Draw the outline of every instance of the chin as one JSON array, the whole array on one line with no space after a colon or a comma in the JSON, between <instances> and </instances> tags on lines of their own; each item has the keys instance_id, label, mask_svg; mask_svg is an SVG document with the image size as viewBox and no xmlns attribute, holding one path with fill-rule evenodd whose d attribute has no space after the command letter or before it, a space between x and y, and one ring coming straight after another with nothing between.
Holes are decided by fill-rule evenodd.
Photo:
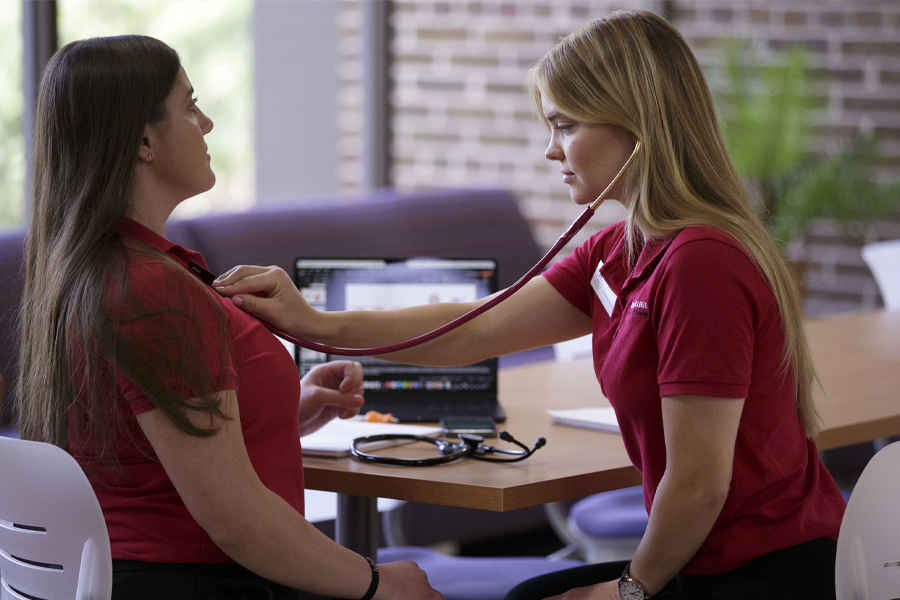
<instances>
[{"instance_id":1,"label":"chin","mask_svg":"<svg viewBox=\"0 0 900 600\"><path fill-rule=\"evenodd\" d=\"M570 194L571 199L573 203L579 206L585 206L591 204L597 197L584 196L586 195L578 193L573 190Z\"/></svg>"}]
</instances>

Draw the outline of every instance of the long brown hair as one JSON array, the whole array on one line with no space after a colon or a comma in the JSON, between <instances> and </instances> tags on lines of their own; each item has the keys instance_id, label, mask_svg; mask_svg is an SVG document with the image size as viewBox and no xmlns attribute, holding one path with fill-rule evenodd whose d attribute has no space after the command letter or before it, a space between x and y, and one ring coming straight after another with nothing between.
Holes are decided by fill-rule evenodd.
<instances>
[{"instance_id":1,"label":"long brown hair","mask_svg":"<svg viewBox=\"0 0 900 600\"><path fill-rule=\"evenodd\" d=\"M610 14L568 35L533 67L529 75L529 85L536 107L540 110L542 94L565 114L582 122L615 124L627 130L642 142L642 147L624 180L623 204L628 208L626 244L630 261L635 256L641 231L652 237L668 237L691 225L709 225L728 233L745 248L769 281L778 304L785 340L782 368L793 369L797 383L796 406L807 437L814 437L821 423L812 398L812 386L816 377L803 327L800 294L790 271L751 205L742 182L728 153L715 116L711 95L699 65L682 36L665 19L647 11L622 11Z\"/></svg>"},{"instance_id":2,"label":"long brown hair","mask_svg":"<svg viewBox=\"0 0 900 600\"><path fill-rule=\"evenodd\" d=\"M118 375L128 376L181 430L194 435L209 435L215 430L196 427L187 416L188 409L220 414L214 395L220 374L211 374L207 365L199 363L205 341L196 330L196 307L185 310L188 288L200 283L163 253L147 245L123 238L116 229L129 210L129 194L145 124L162 122L166 117L165 100L173 87L181 64L176 51L158 40L142 36L123 36L76 41L57 51L45 69L39 92L35 131L33 211L26 239L24 292L20 318L21 338L18 390L21 437L48 442L70 449L69 423L75 424L76 451L88 450L92 458L104 458L118 464L110 449L118 434L126 430L123 419L127 407L115 404ZM158 293L170 302L150 301L138 295L128 277L128 263L137 259L163 269L171 285ZM223 366L230 359L224 311L211 293L203 311L211 310L222 334L219 344Z\"/></svg>"}]
</instances>

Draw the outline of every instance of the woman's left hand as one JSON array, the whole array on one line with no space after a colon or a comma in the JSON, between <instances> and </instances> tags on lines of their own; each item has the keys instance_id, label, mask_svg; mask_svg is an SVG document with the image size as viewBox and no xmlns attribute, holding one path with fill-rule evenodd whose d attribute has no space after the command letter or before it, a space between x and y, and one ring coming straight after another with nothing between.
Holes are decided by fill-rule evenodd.
<instances>
[{"instance_id":1,"label":"woman's left hand","mask_svg":"<svg viewBox=\"0 0 900 600\"><path fill-rule=\"evenodd\" d=\"M618 591L618 581L610 581L591 586L573 589L563 594L552 597L544 600L621 600Z\"/></svg>"},{"instance_id":2,"label":"woman's left hand","mask_svg":"<svg viewBox=\"0 0 900 600\"><path fill-rule=\"evenodd\" d=\"M334 361L313 367L301 380L301 390L298 414L301 436L311 434L336 417L346 419L357 415L364 402L362 385L363 371L359 362L345 361Z\"/></svg>"}]
</instances>

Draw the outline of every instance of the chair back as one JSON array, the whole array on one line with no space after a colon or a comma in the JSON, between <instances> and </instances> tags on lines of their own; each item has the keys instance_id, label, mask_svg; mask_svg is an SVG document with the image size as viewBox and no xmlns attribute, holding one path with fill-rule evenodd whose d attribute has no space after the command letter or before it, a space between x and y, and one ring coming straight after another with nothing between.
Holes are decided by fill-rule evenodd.
<instances>
[{"instance_id":1,"label":"chair back","mask_svg":"<svg viewBox=\"0 0 900 600\"><path fill-rule=\"evenodd\" d=\"M900 598L900 513L897 509L897 500L900 496L900 442L895 442L882 449L869 461L852 493L841 525L837 548L835 579L838 600L876 600Z\"/></svg>"},{"instance_id":2,"label":"chair back","mask_svg":"<svg viewBox=\"0 0 900 600\"><path fill-rule=\"evenodd\" d=\"M900 240L893 240L868 244L862 248L862 255L873 274L884 302L885 308L892 310L900 310Z\"/></svg>"},{"instance_id":3,"label":"chair back","mask_svg":"<svg viewBox=\"0 0 900 600\"><path fill-rule=\"evenodd\" d=\"M94 491L78 463L62 449L50 444L0 437L0 600L56 599L71 598L78 600L110 600L112 585L112 567L109 538L104 518Z\"/></svg>"}]
</instances>

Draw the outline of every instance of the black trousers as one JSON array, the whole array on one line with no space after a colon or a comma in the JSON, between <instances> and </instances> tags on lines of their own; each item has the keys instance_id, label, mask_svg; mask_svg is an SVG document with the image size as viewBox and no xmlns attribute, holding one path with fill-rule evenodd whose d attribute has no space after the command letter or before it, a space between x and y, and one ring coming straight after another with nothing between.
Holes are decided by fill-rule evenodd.
<instances>
[{"instance_id":1,"label":"black trousers","mask_svg":"<svg viewBox=\"0 0 900 600\"><path fill-rule=\"evenodd\" d=\"M268 580L236 564L169 564L122 560L113 560L113 581L112 600L330 600L325 597L286 587Z\"/></svg>"},{"instance_id":2,"label":"black trousers","mask_svg":"<svg viewBox=\"0 0 900 600\"><path fill-rule=\"evenodd\" d=\"M836 542L826 537L764 555L732 571L711 575L697 576L677 575L656 598L663 600L757 600L766 599L791 600L835 600L835 568ZM619 579L628 563L624 561L591 565L560 571L531 579L520 584L508 593L504 600L539 600L561 594L571 589Z\"/></svg>"}]
</instances>

